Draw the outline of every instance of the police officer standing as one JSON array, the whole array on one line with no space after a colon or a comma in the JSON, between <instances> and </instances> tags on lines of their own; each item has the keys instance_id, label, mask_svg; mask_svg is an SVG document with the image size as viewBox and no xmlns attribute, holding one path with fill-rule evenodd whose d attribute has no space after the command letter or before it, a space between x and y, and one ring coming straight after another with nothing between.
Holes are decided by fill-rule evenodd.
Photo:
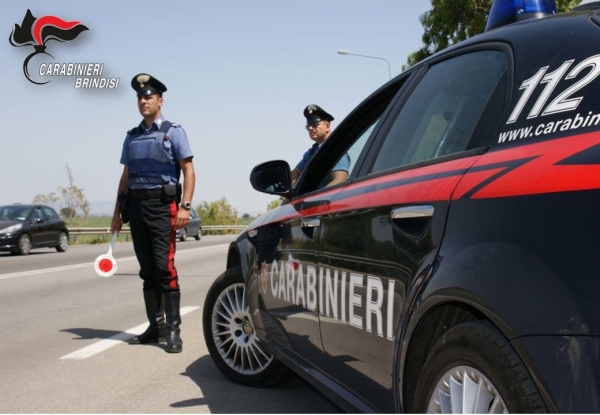
<instances>
[{"instance_id":1,"label":"police officer standing","mask_svg":"<svg viewBox=\"0 0 600 415\"><path fill-rule=\"evenodd\" d=\"M309 137L315 142L311 148L305 152L302 159L292 171L292 182L295 182L300 175L305 169L308 163L320 147L330 135L331 131L330 123L335 118L317 105L311 104L305 108L303 114L306 119L306 129L309 133ZM333 168L331 172L331 180L325 180L325 187L344 182L348 177L350 162L349 154L345 154Z\"/></svg>"},{"instance_id":2,"label":"police officer standing","mask_svg":"<svg viewBox=\"0 0 600 415\"><path fill-rule=\"evenodd\" d=\"M143 294L146 312L150 325L144 333L130 340L131 344L157 343L166 339L166 351L170 353L182 352L182 341L180 335L180 287L174 262L176 229L183 228L188 224L195 183L195 174L192 162L193 155L184 130L180 125L169 122L162 116L163 94L167 89L163 82L143 72L132 79L131 84L137 95L138 108L143 119L139 125L128 132L124 141L120 163L124 166L118 189L118 197L111 224L111 232L120 231L123 223L129 219L134 248L140 267L139 275L143 281ZM178 181L183 171L183 189Z\"/></svg>"}]
</instances>

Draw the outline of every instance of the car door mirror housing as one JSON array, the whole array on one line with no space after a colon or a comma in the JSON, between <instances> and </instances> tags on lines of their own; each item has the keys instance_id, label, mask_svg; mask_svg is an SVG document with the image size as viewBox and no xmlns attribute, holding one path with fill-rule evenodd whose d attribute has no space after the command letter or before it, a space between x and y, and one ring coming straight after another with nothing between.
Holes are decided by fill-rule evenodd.
<instances>
[{"instance_id":1,"label":"car door mirror housing","mask_svg":"<svg viewBox=\"0 0 600 415\"><path fill-rule=\"evenodd\" d=\"M291 172L289 164L283 160L275 160L259 164L254 167L250 176L250 181L254 189L260 192L265 193L283 196L289 198L291 187Z\"/></svg>"}]
</instances>

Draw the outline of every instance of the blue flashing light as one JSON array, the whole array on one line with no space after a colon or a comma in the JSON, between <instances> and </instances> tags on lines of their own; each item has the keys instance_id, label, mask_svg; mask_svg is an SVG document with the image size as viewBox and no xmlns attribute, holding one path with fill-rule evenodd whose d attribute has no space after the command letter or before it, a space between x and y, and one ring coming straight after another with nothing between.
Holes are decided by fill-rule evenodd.
<instances>
[{"instance_id":1,"label":"blue flashing light","mask_svg":"<svg viewBox=\"0 0 600 415\"><path fill-rule=\"evenodd\" d=\"M556 5L554 0L495 0L492 5L488 18L485 31L530 18L537 18L552 14L556 14Z\"/></svg>"}]
</instances>

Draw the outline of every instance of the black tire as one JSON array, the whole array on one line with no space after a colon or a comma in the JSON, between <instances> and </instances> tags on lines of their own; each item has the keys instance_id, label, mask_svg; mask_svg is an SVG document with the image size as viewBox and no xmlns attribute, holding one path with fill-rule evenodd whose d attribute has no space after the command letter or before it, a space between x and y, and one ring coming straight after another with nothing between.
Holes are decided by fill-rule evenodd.
<instances>
[{"instance_id":1,"label":"black tire","mask_svg":"<svg viewBox=\"0 0 600 415\"><path fill-rule=\"evenodd\" d=\"M198 241L201 240L201 230L199 230L197 235L193 238Z\"/></svg>"},{"instance_id":2,"label":"black tire","mask_svg":"<svg viewBox=\"0 0 600 415\"><path fill-rule=\"evenodd\" d=\"M18 245L18 251L20 255L27 255L29 254L32 247L31 239L30 239L29 235L25 234L20 237Z\"/></svg>"},{"instance_id":3,"label":"black tire","mask_svg":"<svg viewBox=\"0 0 600 415\"><path fill-rule=\"evenodd\" d=\"M66 233L62 232L61 232L59 236L58 245L55 247L58 252L66 252L68 248L68 237Z\"/></svg>"},{"instance_id":4,"label":"black tire","mask_svg":"<svg viewBox=\"0 0 600 415\"><path fill-rule=\"evenodd\" d=\"M211 357L218 369L233 382L249 386L260 387L271 387L288 379L289 370L262 347L255 333L248 306L244 294L244 283L240 268L236 267L225 272L214 281L207 294L203 311L203 328L206 344ZM224 308L222 302L228 305L228 309Z\"/></svg>"},{"instance_id":5,"label":"black tire","mask_svg":"<svg viewBox=\"0 0 600 415\"><path fill-rule=\"evenodd\" d=\"M187 232L186 228L183 228L181 232L180 240L181 242L185 242L187 238Z\"/></svg>"},{"instance_id":6,"label":"black tire","mask_svg":"<svg viewBox=\"0 0 600 415\"><path fill-rule=\"evenodd\" d=\"M547 413L547 409L541 396L528 371L514 349L502 333L489 322L484 320L478 320L455 326L446 332L434 345L428 356L420 376L415 395L414 412L423 413L443 412L443 405L438 403L447 399L443 392L446 388L448 376L458 379L460 387L465 384L464 379L469 378L473 383L478 380L487 386L490 401L481 399L484 403L484 410L480 407L471 413L487 412L494 406L501 408L502 404L509 413ZM446 386L441 379L446 376Z\"/></svg>"}]
</instances>

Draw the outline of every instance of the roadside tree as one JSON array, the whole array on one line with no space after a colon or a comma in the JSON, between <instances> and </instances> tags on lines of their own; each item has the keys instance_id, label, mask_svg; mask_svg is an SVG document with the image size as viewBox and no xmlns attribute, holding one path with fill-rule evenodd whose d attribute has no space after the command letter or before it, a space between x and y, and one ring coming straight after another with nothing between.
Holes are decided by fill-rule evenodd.
<instances>
[{"instance_id":1,"label":"roadside tree","mask_svg":"<svg viewBox=\"0 0 600 415\"><path fill-rule=\"evenodd\" d=\"M223 198L216 201L210 202L203 201L196 209L202 220L202 226L219 225L236 225L238 213L228 202L226 198ZM233 229L225 231L208 231L207 234L213 234L234 233Z\"/></svg>"},{"instance_id":2,"label":"roadside tree","mask_svg":"<svg viewBox=\"0 0 600 415\"><path fill-rule=\"evenodd\" d=\"M408 56L406 65L401 66L403 70L432 55L454 44L481 33L485 30L488 14L493 0L431 0L432 9L421 15L419 19L424 29L424 33L422 36L423 46ZM579 4L580 0L556 0L557 13L568 11Z\"/></svg>"},{"instance_id":3,"label":"roadside tree","mask_svg":"<svg viewBox=\"0 0 600 415\"><path fill-rule=\"evenodd\" d=\"M91 206L85 194L84 189L80 188L75 185L74 177L71 169L67 162L65 166L68 178L68 186L59 186L56 192L50 192L46 194L39 194L34 197L33 203L46 204L58 210L56 206L61 206L60 211L61 216L66 219L69 226L79 225L77 226L84 226L91 209ZM62 200L62 203L58 203Z\"/></svg>"},{"instance_id":4,"label":"roadside tree","mask_svg":"<svg viewBox=\"0 0 600 415\"><path fill-rule=\"evenodd\" d=\"M276 208L280 206L281 202L281 199L279 198L274 200L273 200L268 203L267 206L267 210L271 210Z\"/></svg>"}]
</instances>

